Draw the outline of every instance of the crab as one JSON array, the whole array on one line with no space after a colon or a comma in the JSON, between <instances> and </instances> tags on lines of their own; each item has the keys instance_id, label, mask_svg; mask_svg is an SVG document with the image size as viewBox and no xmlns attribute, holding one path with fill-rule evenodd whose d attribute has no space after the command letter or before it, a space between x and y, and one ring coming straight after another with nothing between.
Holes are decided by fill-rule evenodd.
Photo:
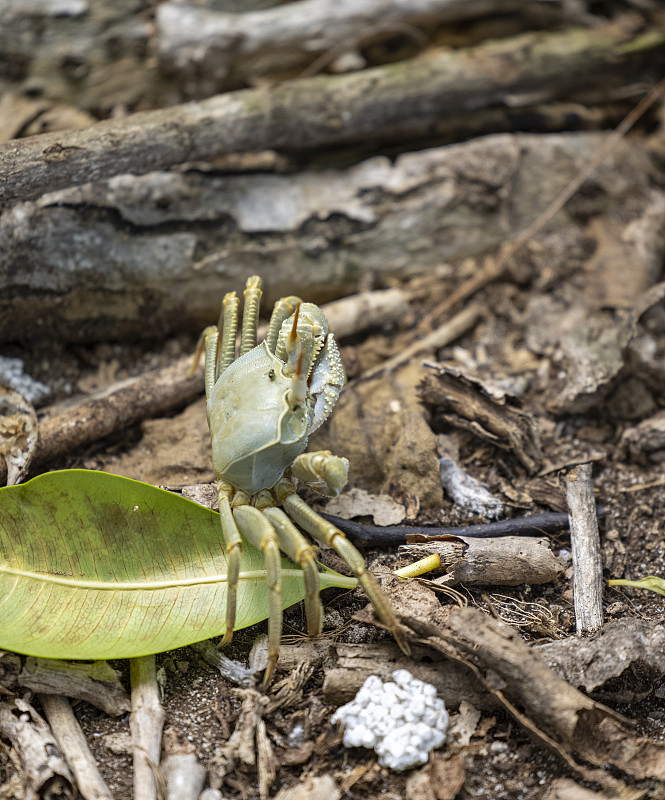
<instances>
[{"instance_id":1,"label":"crab","mask_svg":"<svg viewBox=\"0 0 665 800\"><path fill-rule=\"evenodd\" d=\"M256 344L262 280L256 275L247 280L238 357L236 352L239 300L234 291L224 296L219 323L204 329L194 358L197 364L204 350L208 426L211 432L213 469L217 480L221 529L228 562L228 593L225 630L220 647L231 642L236 620L236 603L243 538L263 552L269 593L268 658L263 680L264 689L270 682L278 657L282 626L281 577L281 552L301 567L304 581L307 631L312 637L322 632L322 616L316 550L295 524L319 543L338 552L362 587L384 626L391 632L404 653L409 651L393 609L358 550L350 543L342 531L319 515L296 492L296 480L327 496L337 496L347 483L348 460L326 451L305 452L309 436L329 417L346 380L337 346L321 308L292 295L275 303L265 340Z\"/></svg>"}]
</instances>

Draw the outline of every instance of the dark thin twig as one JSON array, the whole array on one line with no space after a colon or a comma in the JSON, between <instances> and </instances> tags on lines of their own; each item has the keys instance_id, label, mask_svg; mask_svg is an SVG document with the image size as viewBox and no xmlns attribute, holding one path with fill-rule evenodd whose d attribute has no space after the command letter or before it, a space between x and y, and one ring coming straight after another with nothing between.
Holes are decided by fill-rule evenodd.
<instances>
[{"instance_id":1,"label":"dark thin twig","mask_svg":"<svg viewBox=\"0 0 665 800\"><path fill-rule=\"evenodd\" d=\"M365 524L323 513L322 516L342 530L356 547L362 548L399 546L406 543L407 535L419 534L426 536L438 536L445 535L465 537L486 538L505 536L530 536L551 534L568 529L568 513L548 513L540 514L488 523L484 523L460 527L388 526L380 526ZM598 509L598 515L605 513L605 509Z\"/></svg>"}]
</instances>

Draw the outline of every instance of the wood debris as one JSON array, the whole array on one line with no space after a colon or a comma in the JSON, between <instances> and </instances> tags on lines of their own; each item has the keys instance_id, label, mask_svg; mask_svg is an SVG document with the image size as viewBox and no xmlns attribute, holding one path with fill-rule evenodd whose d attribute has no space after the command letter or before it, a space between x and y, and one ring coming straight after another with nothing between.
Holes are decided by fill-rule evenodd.
<instances>
[{"instance_id":1,"label":"wood debris","mask_svg":"<svg viewBox=\"0 0 665 800\"><path fill-rule=\"evenodd\" d=\"M410 537L411 543L400 546L400 552L411 560L433 554L440 555L441 567L447 571L443 576L433 578L435 582L445 586L472 585L494 585L515 586L523 583L534 584L547 583L556 579L566 568L565 562L552 553L547 539L521 536L508 536L497 538L466 538L462 536L430 537L422 535Z\"/></svg>"},{"instance_id":2,"label":"wood debris","mask_svg":"<svg viewBox=\"0 0 665 800\"><path fill-rule=\"evenodd\" d=\"M665 746L634 734L631 721L584 695L557 676L514 631L473 608L438 609L433 613L426 612L430 594L422 587L404 589L396 578L383 584L403 622L411 628L417 642L467 666L475 677L514 718L544 744L554 749L572 769L588 775L573 759L574 752L593 765L613 765L628 775L640 779L651 777L665 781ZM414 593L420 595L421 604L415 601ZM593 774L597 780L600 773L596 769ZM608 786L612 779L607 775Z\"/></svg>"},{"instance_id":3,"label":"wood debris","mask_svg":"<svg viewBox=\"0 0 665 800\"><path fill-rule=\"evenodd\" d=\"M501 394L499 399L479 381L468 377L456 366L428 362L424 365L429 369L418 390L421 401L434 408L436 415L450 425L468 430L493 445L512 452L529 473L535 472L543 461L537 423L532 416L527 415L510 405L507 395Z\"/></svg>"},{"instance_id":4,"label":"wood debris","mask_svg":"<svg viewBox=\"0 0 665 800\"><path fill-rule=\"evenodd\" d=\"M545 662L570 684L589 692L601 687L608 681L630 671L633 664L649 670L652 676L665 676L665 624L632 617L627 618L608 621L592 635L587 637L567 637L561 640L536 644L534 648ZM626 686L625 695L630 697L631 687Z\"/></svg>"},{"instance_id":5,"label":"wood debris","mask_svg":"<svg viewBox=\"0 0 665 800\"><path fill-rule=\"evenodd\" d=\"M64 800L75 799L77 792L75 782L68 765L48 725L28 701L17 698L14 702L6 701L0 703L0 734L11 743L17 754L21 767L21 781L26 800L36 800L41 797L58 797Z\"/></svg>"},{"instance_id":6,"label":"wood debris","mask_svg":"<svg viewBox=\"0 0 665 800\"><path fill-rule=\"evenodd\" d=\"M38 436L38 427L36 413L31 403L18 392L0 383L0 486L3 472L5 473L7 485L13 485L20 482L26 475L37 446Z\"/></svg>"},{"instance_id":7,"label":"wood debris","mask_svg":"<svg viewBox=\"0 0 665 800\"><path fill-rule=\"evenodd\" d=\"M130 710L130 699L120 680L120 674L105 661L86 663L67 662L58 660L27 657L23 666L15 680L16 684L37 693L59 695L88 702L112 716L120 716Z\"/></svg>"},{"instance_id":8,"label":"wood debris","mask_svg":"<svg viewBox=\"0 0 665 800\"><path fill-rule=\"evenodd\" d=\"M112 796L100 774L95 760L91 754L85 737L66 698L56 695L40 694L39 699L54 736L74 775L78 789L84 800L112 800Z\"/></svg>"},{"instance_id":9,"label":"wood debris","mask_svg":"<svg viewBox=\"0 0 665 800\"><path fill-rule=\"evenodd\" d=\"M134 772L133 776L135 797L145 800L155 800L163 795L163 778L159 770L162 736L165 714L160 698L160 693L157 681L154 655L130 659L130 669L132 689L131 700L130 731L132 739Z\"/></svg>"},{"instance_id":10,"label":"wood debris","mask_svg":"<svg viewBox=\"0 0 665 800\"><path fill-rule=\"evenodd\" d=\"M570 518L570 526L573 567L573 590L576 620L576 629L578 634L587 634L601 627L603 619L602 584L602 563L598 525L593 489L591 464L583 464L572 470L566 478L567 496Z\"/></svg>"}]
</instances>

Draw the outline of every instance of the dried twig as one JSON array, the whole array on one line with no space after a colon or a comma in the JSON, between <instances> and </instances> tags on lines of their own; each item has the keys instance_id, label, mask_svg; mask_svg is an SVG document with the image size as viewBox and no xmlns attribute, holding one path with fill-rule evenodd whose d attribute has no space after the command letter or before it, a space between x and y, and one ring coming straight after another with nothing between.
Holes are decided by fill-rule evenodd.
<instances>
[{"instance_id":1,"label":"dried twig","mask_svg":"<svg viewBox=\"0 0 665 800\"><path fill-rule=\"evenodd\" d=\"M130 717L130 727L134 756L133 760L134 770L134 796L143 800L157 800L158 789L156 776L160 760L162 732L165 717L165 713L160 700L160 693L156 678L155 659L154 655L130 659L130 675L132 690L131 697L132 709Z\"/></svg>"},{"instance_id":2,"label":"dried twig","mask_svg":"<svg viewBox=\"0 0 665 800\"><path fill-rule=\"evenodd\" d=\"M96 762L89 750L85 737L74 715L69 702L65 697L56 695L42 694L39 698L43 709L57 742L74 774L79 791L85 800L112 800L112 796L98 770Z\"/></svg>"},{"instance_id":3,"label":"dried twig","mask_svg":"<svg viewBox=\"0 0 665 800\"><path fill-rule=\"evenodd\" d=\"M478 304L472 304L428 335L414 342L403 350L379 365L363 373L357 380L368 380L386 372L393 370L409 361L413 356L425 351L432 351L446 346L460 337L473 327L483 315L483 308Z\"/></svg>"},{"instance_id":4,"label":"dried twig","mask_svg":"<svg viewBox=\"0 0 665 800\"><path fill-rule=\"evenodd\" d=\"M573 590L576 619L576 629L578 634L589 633L601 627L603 620L602 591L602 561L598 526L594 499L590 464L582 464L572 470L566 479L567 502L569 507L573 574Z\"/></svg>"},{"instance_id":5,"label":"dried twig","mask_svg":"<svg viewBox=\"0 0 665 800\"><path fill-rule=\"evenodd\" d=\"M420 536L420 542L430 537L455 536L466 538L492 538L504 536L534 536L563 531L568 528L569 518L567 513L547 513L461 527L387 526L379 526L361 523L323 512L323 516L342 530L356 546L362 548L399 546L407 543L407 537ZM605 513L603 508L598 513Z\"/></svg>"}]
</instances>

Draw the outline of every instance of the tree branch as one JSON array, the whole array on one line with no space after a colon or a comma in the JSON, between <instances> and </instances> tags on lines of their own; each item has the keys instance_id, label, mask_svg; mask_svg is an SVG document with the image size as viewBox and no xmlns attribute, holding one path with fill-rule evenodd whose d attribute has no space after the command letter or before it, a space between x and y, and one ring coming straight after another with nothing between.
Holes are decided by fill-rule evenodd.
<instances>
[{"instance_id":1,"label":"tree branch","mask_svg":"<svg viewBox=\"0 0 665 800\"><path fill-rule=\"evenodd\" d=\"M274 87L243 90L161 110L139 113L124 119L104 121L85 129L37 136L0 144L0 207L17 200L35 198L49 191L126 173L141 174L191 161L210 159L224 154L271 149L288 151L370 140L394 141L419 135L435 135L438 121L472 108L483 108L504 102L529 104L536 89L539 99L557 99L597 86L601 77L605 92L612 90L612 74L623 84L634 69L644 68L644 55L661 49L665 32L657 30L635 39L620 26L610 25L594 29L546 33L532 33L455 52L439 52L431 57L362 71L351 75L293 80Z\"/></svg>"}]
</instances>

